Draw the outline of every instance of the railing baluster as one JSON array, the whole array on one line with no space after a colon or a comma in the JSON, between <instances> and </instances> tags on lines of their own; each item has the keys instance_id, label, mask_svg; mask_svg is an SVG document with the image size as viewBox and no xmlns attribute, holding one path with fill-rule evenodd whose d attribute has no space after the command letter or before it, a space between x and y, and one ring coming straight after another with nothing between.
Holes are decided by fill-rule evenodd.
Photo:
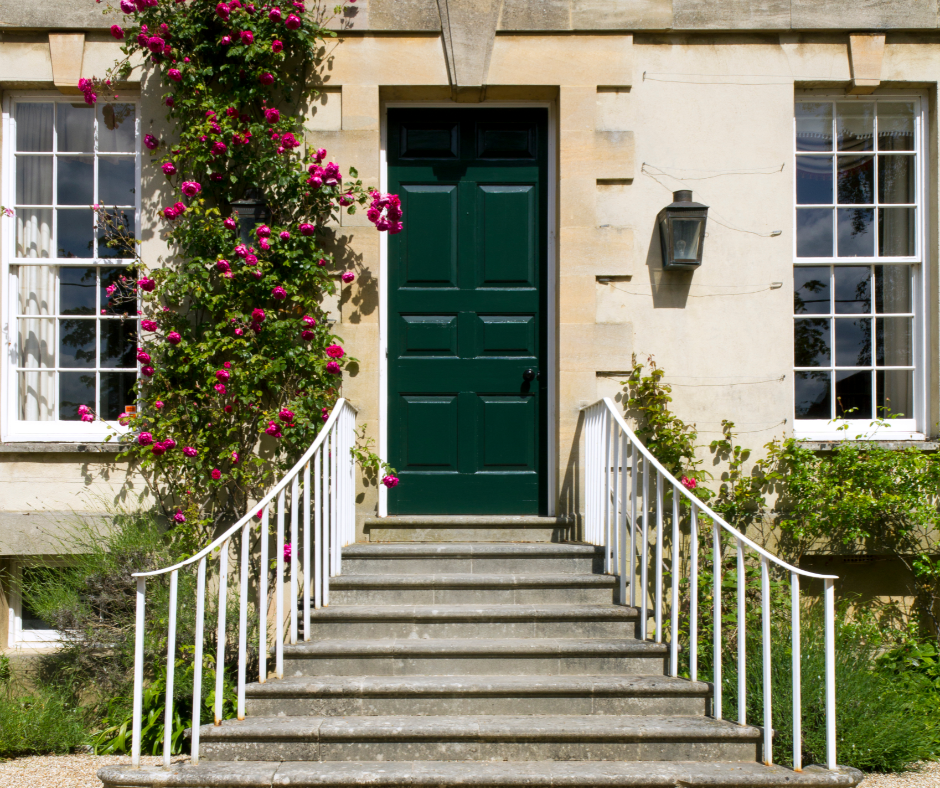
<instances>
[{"instance_id":1,"label":"railing baluster","mask_svg":"<svg viewBox=\"0 0 940 788\"><path fill-rule=\"evenodd\" d=\"M802 771L801 691L801 644L800 621L800 595L799 576L794 572L790 572L791 586L791 623L792 645L792 705L793 727L793 768L797 771Z\"/></svg>"},{"instance_id":2,"label":"railing baluster","mask_svg":"<svg viewBox=\"0 0 940 788\"><path fill-rule=\"evenodd\" d=\"M649 600L648 585L649 539L649 510L650 506L649 495L649 474L650 464L648 460L644 458L643 463L642 518L642 538L640 571L641 575L639 592L640 596L641 608L640 622L643 640L648 639L648 604Z\"/></svg>"},{"instance_id":3,"label":"railing baluster","mask_svg":"<svg viewBox=\"0 0 940 788\"><path fill-rule=\"evenodd\" d=\"M694 503L691 507L690 526L690 677L691 681L697 681L698 635L698 534L697 509Z\"/></svg>"},{"instance_id":4,"label":"railing baluster","mask_svg":"<svg viewBox=\"0 0 940 788\"><path fill-rule=\"evenodd\" d=\"M227 540L221 544L219 578L218 625L217 631L216 672L216 681L214 715L214 723L217 727L222 724L224 680L227 598L228 572L228 554L231 542Z\"/></svg>"},{"instance_id":5,"label":"railing baluster","mask_svg":"<svg viewBox=\"0 0 940 788\"><path fill-rule=\"evenodd\" d=\"M200 730L201 723L203 656L206 573L206 558L204 555L199 561L197 573L196 608L195 616L194 657L193 699L191 735L191 763L198 766L199 758Z\"/></svg>"},{"instance_id":6,"label":"railing baluster","mask_svg":"<svg viewBox=\"0 0 940 788\"><path fill-rule=\"evenodd\" d=\"M239 601L239 646L237 718L242 721L245 717L245 693L247 656L247 628L250 543L250 524L246 524L242 530L241 550L240 596Z\"/></svg>"},{"instance_id":7,"label":"railing baluster","mask_svg":"<svg viewBox=\"0 0 940 788\"><path fill-rule=\"evenodd\" d=\"M663 480L662 473L657 470L656 477L656 504L657 514L655 556L655 642L662 643L662 625L663 557L664 520L663 507Z\"/></svg>"},{"instance_id":8,"label":"railing baluster","mask_svg":"<svg viewBox=\"0 0 940 788\"><path fill-rule=\"evenodd\" d=\"M320 609L323 604L323 557L324 553L322 521L322 514L321 449L314 454L314 468L313 479L315 487L314 494L314 609Z\"/></svg>"},{"instance_id":9,"label":"railing baluster","mask_svg":"<svg viewBox=\"0 0 940 788\"><path fill-rule=\"evenodd\" d=\"M613 420L608 418L609 425L608 432L610 438L612 459L610 472L608 476L610 483L608 498L608 509L609 513L605 553L607 557L608 572L612 574L615 570L616 563L614 550L616 546L619 518L617 494L618 486L619 460L619 450L620 442L617 435L617 430Z\"/></svg>"},{"instance_id":10,"label":"railing baluster","mask_svg":"<svg viewBox=\"0 0 940 788\"><path fill-rule=\"evenodd\" d=\"M265 683L267 676L268 632L267 617L269 606L268 598L269 550L269 505L265 505L262 510L260 530L260 566L259 589L259 683Z\"/></svg>"},{"instance_id":11,"label":"railing baluster","mask_svg":"<svg viewBox=\"0 0 940 788\"><path fill-rule=\"evenodd\" d=\"M612 420L609 414L605 409L603 421L604 444L603 509L603 530L601 542L604 546L604 571L609 574L611 570L610 548L611 542L610 536L612 515L612 494L613 454L614 450L612 436Z\"/></svg>"},{"instance_id":12,"label":"railing baluster","mask_svg":"<svg viewBox=\"0 0 940 788\"><path fill-rule=\"evenodd\" d=\"M165 705L164 734L163 762L165 769L171 766L173 719L176 636L177 603L178 589L178 570L173 570L170 575L168 614L167 663Z\"/></svg>"},{"instance_id":13,"label":"railing baluster","mask_svg":"<svg viewBox=\"0 0 940 788\"><path fill-rule=\"evenodd\" d=\"M764 727L763 742L764 764L771 765L773 761L773 742L771 672L771 622L770 599L769 563L766 557L761 557L761 564L762 637L763 677L763 723Z\"/></svg>"},{"instance_id":14,"label":"railing baluster","mask_svg":"<svg viewBox=\"0 0 940 788\"><path fill-rule=\"evenodd\" d=\"M740 541L736 540L737 564L737 611L738 689L738 724L746 725L746 580L743 545Z\"/></svg>"},{"instance_id":15,"label":"railing baluster","mask_svg":"<svg viewBox=\"0 0 940 788\"><path fill-rule=\"evenodd\" d=\"M713 644L713 663L714 667L713 682L713 698L714 716L717 720L722 718L721 664L721 550L719 526L717 522L713 521L713 601L714 605Z\"/></svg>"},{"instance_id":16,"label":"railing baluster","mask_svg":"<svg viewBox=\"0 0 940 788\"><path fill-rule=\"evenodd\" d=\"M826 744L827 768L835 769L837 765L836 721L835 666L835 633L834 610L834 580L827 578L824 582L825 657L826 725Z\"/></svg>"},{"instance_id":17,"label":"railing baluster","mask_svg":"<svg viewBox=\"0 0 940 788\"><path fill-rule=\"evenodd\" d=\"M622 451L622 467L620 479L620 515L617 526L619 554L619 575L620 579L619 590L619 603L625 606L627 602L627 530L628 503L627 494L627 450L629 445L627 436L624 432L621 437Z\"/></svg>"},{"instance_id":18,"label":"railing baluster","mask_svg":"<svg viewBox=\"0 0 940 788\"><path fill-rule=\"evenodd\" d=\"M678 631L679 609L679 577L680 517L679 496L678 491L673 485L672 494L672 556L671 579L671 600L670 604L671 612L671 676L678 677L678 664L679 644Z\"/></svg>"},{"instance_id":19,"label":"railing baluster","mask_svg":"<svg viewBox=\"0 0 940 788\"><path fill-rule=\"evenodd\" d=\"M134 767L139 767L140 761L141 741L143 674L145 619L146 578L138 577L136 585L135 653L134 672L134 691L132 717L132 763Z\"/></svg>"},{"instance_id":20,"label":"railing baluster","mask_svg":"<svg viewBox=\"0 0 940 788\"><path fill-rule=\"evenodd\" d=\"M284 626L284 556L285 536L284 527L285 491L283 488L278 495L277 501L276 546L276 584L275 661L275 672L278 679L283 678L283 656Z\"/></svg>"},{"instance_id":21,"label":"railing baluster","mask_svg":"<svg viewBox=\"0 0 940 788\"><path fill-rule=\"evenodd\" d=\"M303 511L304 515L303 530L303 608L304 616L303 629L305 642L311 640L311 616L310 599L311 595L310 546L310 465L309 460L304 467L303 488Z\"/></svg>"},{"instance_id":22,"label":"railing baluster","mask_svg":"<svg viewBox=\"0 0 940 788\"><path fill-rule=\"evenodd\" d=\"M337 430L335 424L330 434L329 442L330 450L329 458L330 462L330 497L329 502L331 542L331 566L330 577L335 577L338 573L339 546L340 542L338 531L338 513L336 484L337 480Z\"/></svg>"},{"instance_id":23,"label":"railing baluster","mask_svg":"<svg viewBox=\"0 0 940 788\"><path fill-rule=\"evenodd\" d=\"M329 463L328 444L329 436L327 435L321 448L320 503L322 526L322 567L321 571L322 587L322 605L326 607L329 603L330 560L331 548L331 537L329 523Z\"/></svg>"},{"instance_id":24,"label":"railing baluster","mask_svg":"<svg viewBox=\"0 0 940 788\"><path fill-rule=\"evenodd\" d=\"M631 443L631 497L629 530L630 534L630 544L629 548L630 562L629 570L630 574L630 607L636 607L636 539L637 517L637 504L638 494L637 490L638 472L638 452L636 446Z\"/></svg>"},{"instance_id":25,"label":"railing baluster","mask_svg":"<svg viewBox=\"0 0 940 788\"><path fill-rule=\"evenodd\" d=\"M291 514L290 533L290 608L290 643L296 646L298 638L298 579L300 558L298 540L299 477L295 474L291 486L291 499L290 510Z\"/></svg>"}]
</instances>

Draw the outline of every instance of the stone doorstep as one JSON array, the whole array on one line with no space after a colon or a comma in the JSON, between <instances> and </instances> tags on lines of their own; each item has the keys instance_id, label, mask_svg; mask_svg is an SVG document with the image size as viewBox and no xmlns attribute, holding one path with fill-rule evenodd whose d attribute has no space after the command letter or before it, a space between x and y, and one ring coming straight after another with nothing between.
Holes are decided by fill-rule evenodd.
<instances>
[{"instance_id":1,"label":"stone doorstep","mask_svg":"<svg viewBox=\"0 0 940 788\"><path fill-rule=\"evenodd\" d=\"M846 766L830 771L818 766L808 766L800 773L783 767L751 763L539 761L523 762L351 762L220 762L174 765L171 769L110 766L102 768L98 774L106 788L269 788L284 786L292 788L359 788L365 784L374 788L551 788L676 788L679 784L685 788L855 788L864 775Z\"/></svg>"},{"instance_id":2,"label":"stone doorstep","mask_svg":"<svg viewBox=\"0 0 940 788\"><path fill-rule=\"evenodd\" d=\"M522 557L590 557L598 555L603 556L603 547L588 544L574 543L471 543L449 542L445 543L423 542L393 542L391 543L359 543L343 548L343 557L411 558L416 557Z\"/></svg>"},{"instance_id":3,"label":"stone doorstep","mask_svg":"<svg viewBox=\"0 0 940 788\"><path fill-rule=\"evenodd\" d=\"M369 606L347 605L334 605L311 611L311 623L323 621L356 622L384 622L391 621L414 622L475 622L531 620L571 621L595 620L604 621L633 621L639 617L639 609L620 605L536 604L530 605L520 604L514 605L486 604L442 605L381 605Z\"/></svg>"},{"instance_id":4,"label":"stone doorstep","mask_svg":"<svg viewBox=\"0 0 940 788\"><path fill-rule=\"evenodd\" d=\"M630 657L665 656L668 652L668 645L632 639L564 639L560 638L474 639L407 639L378 641L346 640L323 641L283 645L284 659L336 657L371 657L391 659L406 657L438 657L442 658L495 656L522 659L534 657L589 657L593 656Z\"/></svg>"},{"instance_id":5,"label":"stone doorstep","mask_svg":"<svg viewBox=\"0 0 940 788\"><path fill-rule=\"evenodd\" d=\"M387 589L410 588L438 588L442 589L465 588L548 588L569 587L614 588L619 585L619 578L612 575L582 574L477 574L456 573L450 574L398 575L370 574L350 575L340 575L330 580L330 590Z\"/></svg>"}]
</instances>

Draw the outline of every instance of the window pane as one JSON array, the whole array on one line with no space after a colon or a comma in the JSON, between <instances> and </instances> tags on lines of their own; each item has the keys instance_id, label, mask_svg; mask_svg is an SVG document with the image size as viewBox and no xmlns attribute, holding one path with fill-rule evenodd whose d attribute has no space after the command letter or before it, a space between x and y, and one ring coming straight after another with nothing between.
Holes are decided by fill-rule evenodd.
<instances>
[{"instance_id":1,"label":"window pane","mask_svg":"<svg viewBox=\"0 0 940 788\"><path fill-rule=\"evenodd\" d=\"M874 267L875 277L875 297L876 313L908 313L912 311L911 286L911 266L905 265L878 265Z\"/></svg>"},{"instance_id":2,"label":"window pane","mask_svg":"<svg viewBox=\"0 0 940 788\"><path fill-rule=\"evenodd\" d=\"M831 409L831 372L796 372L795 377L795 412L796 418L809 419L823 419L828 420L832 418Z\"/></svg>"},{"instance_id":3,"label":"window pane","mask_svg":"<svg viewBox=\"0 0 940 788\"><path fill-rule=\"evenodd\" d=\"M697 258L703 221L696 219L671 219L674 242L674 254L676 260L696 260Z\"/></svg>"},{"instance_id":4,"label":"window pane","mask_svg":"<svg viewBox=\"0 0 940 788\"><path fill-rule=\"evenodd\" d=\"M55 322L53 318L22 318L17 321L18 329L18 353L17 366L27 368L51 368L55 366L54 352L55 342L54 338Z\"/></svg>"},{"instance_id":5,"label":"window pane","mask_svg":"<svg viewBox=\"0 0 940 788\"><path fill-rule=\"evenodd\" d=\"M872 371L853 371L836 371L836 418L859 419L869 419L873 417L872 406Z\"/></svg>"},{"instance_id":6,"label":"window pane","mask_svg":"<svg viewBox=\"0 0 940 788\"><path fill-rule=\"evenodd\" d=\"M874 209L857 208L855 209L837 209L838 257L849 257L874 256Z\"/></svg>"},{"instance_id":7,"label":"window pane","mask_svg":"<svg viewBox=\"0 0 940 788\"><path fill-rule=\"evenodd\" d=\"M54 304L57 266L33 266L20 266L17 271L19 291L18 306L19 314L28 315L49 315L54 314Z\"/></svg>"},{"instance_id":8,"label":"window pane","mask_svg":"<svg viewBox=\"0 0 940 788\"><path fill-rule=\"evenodd\" d=\"M104 103L98 105L98 152L136 152L135 135L135 106L131 104L110 104Z\"/></svg>"},{"instance_id":9,"label":"window pane","mask_svg":"<svg viewBox=\"0 0 940 788\"><path fill-rule=\"evenodd\" d=\"M835 297L835 312L839 314L866 314L871 312L871 268L867 266L834 266Z\"/></svg>"},{"instance_id":10,"label":"window pane","mask_svg":"<svg viewBox=\"0 0 940 788\"><path fill-rule=\"evenodd\" d=\"M16 204L21 205L52 205L52 184L53 158L49 156L17 156L16 161Z\"/></svg>"},{"instance_id":11,"label":"window pane","mask_svg":"<svg viewBox=\"0 0 940 788\"><path fill-rule=\"evenodd\" d=\"M794 268L794 314L829 314L831 306L830 301L830 270L829 266L815 267L806 267L800 266Z\"/></svg>"},{"instance_id":12,"label":"window pane","mask_svg":"<svg viewBox=\"0 0 940 788\"><path fill-rule=\"evenodd\" d=\"M842 204L874 204L874 156L838 156L837 168L838 188L838 202Z\"/></svg>"},{"instance_id":13,"label":"window pane","mask_svg":"<svg viewBox=\"0 0 940 788\"><path fill-rule=\"evenodd\" d=\"M884 257L901 256L915 256L915 208L879 208L879 255Z\"/></svg>"},{"instance_id":14,"label":"window pane","mask_svg":"<svg viewBox=\"0 0 940 788\"><path fill-rule=\"evenodd\" d=\"M832 150L832 103L816 103L802 102L796 104L796 149L802 151L815 151Z\"/></svg>"},{"instance_id":15,"label":"window pane","mask_svg":"<svg viewBox=\"0 0 940 788\"><path fill-rule=\"evenodd\" d=\"M26 258L47 258L52 256L52 209L16 209L16 256Z\"/></svg>"},{"instance_id":16,"label":"window pane","mask_svg":"<svg viewBox=\"0 0 940 788\"><path fill-rule=\"evenodd\" d=\"M96 320L92 319L59 320L59 366L69 368L95 368L96 352ZM89 407L94 403L89 402Z\"/></svg>"},{"instance_id":17,"label":"window pane","mask_svg":"<svg viewBox=\"0 0 940 788\"><path fill-rule=\"evenodd\" d=\"M91 205L93 201L94 169L94 157L58 157L57 196L57 203L64 205Z\"/></svg>"},{"instance_id":18,"label":"window pane","mask_svg":"<svg viewBox=\"0 0 940 788\"><path fill-rule=\"evenodd\" d=\"M913 418L913 371L897 370L880 370L876 372L877 392L877 416L884 419L893 416L907 418Z\"/></svg>"},{"instance_id":19,"label":"window pane","mask_svg":"<svg viewBox=\"0 0 940 788\"><path fill-rule=\"evenodd\" d=\"M136 245L134 241L135 228L132 210L123 211L118 209L109 212L99 211L98 220L98 256L104 258L131 258L135 256Z\"/></svg>"},{"instance_id":20,"label":"window pane","mask_svg":"<svg viewBox=\"0 0 940 788\"><path fill-rule=\"evenodd\" d=\"M796 367L806 367L829 366L830 362L830 319L796 319L795 324L794 346Z\"/></svg>"},{"instance_id":21,"label":"window pane","mask_svg":"<svg viewBox=\"0 0 940 788\"><path fill-rule=\"evenodd\" d=\"M872 362L871 341L871 318L858 318L854 319L838 319L834 321L835 326L836 366L846 367L871 366Z\"/></svg>"},{"instance_id":22,"label":"window pane","mask_svg":"<svg viewBox=\"0 0 940 788\"><path fill-rule=\"evenodd\" d=\"M829 156L799 156L797 160L797 204L833 204L833 158Z\"/></svg>"},{"instance_id":23,"label":"window pane","mask_svg":"<svg viewBox=\"0 0 940 788\"><path fill-rule=\"evenodd\" d=\"M832 257L833 253L832 230L832 209L803 209L797 211L797 257Z\"/></svg>"},{"instance_id":24,"label":"window pane","mask_svg":"<svg viewBox=\"0 0 940 788\"><path fill-rule=\"evenodd\" d=\"M135 162L133 158L98 158L98 203L108 206L132 206L135 202Z\"/></svg>"},{"instance_id":25,"label":"window pane","mask_svg":"<svg viewBox=\"0 0 940 788\"><path fill-rule=\"evenodd\" d=\"M112 268L100 268L99 309L107 310L101 314L120 315L125 313L136 314L137 310L136 303L132 300L126 300L118 293L108 299L106 288L111 285L119 284L121 278L134 279L128 273L128 269L124 267L116 267Z\"/></svg>"},{"instance_id":26,"label":"window pane","mask_svg":"<svg viewBox=\"0 0 940 788\"><path fill-rule=\"evenodd\" d=\"M101 402L99 415L110 421L116 420L126 412L126 407L136 405L136 398L133 389L137 379L136 372L107 372L101 374Z\"/></svg>"},{"instance_id":27,"label":"window pane","mask_svg":"<svg viewBox=\"0 0 940 788\"><path fill-rule=\"evenodd\" d=\"M83 103L76 104L58 103L57 108L57 151L62 152L93 153L94 149L94 108Z\"/></svg>"},{"instance_id":28,"label":"window pane","mask_svg":"<svg viewBox=\"0 0 940 788\"><path fill-rule=\"evenodd\" d=\"M17 103L16 108L16 147L18 151L52 151L53 145L53 131L54 103Z\"/></svg>"},{"instance_id":29,"label":"window pane","mask_svg":"<svg viewBox=\"0 0 940 788\"><path fill-rule=\"evenodd\" d=\"M18 383L18 419L25 421L55 421L55 412L54 408L56 383L55 372L46 372L30 371L17 373Z\"/></svg>"},{"instance_id":30,"label":"window pane","mask_svg":"<svg viewBox=\"0 0 940 788\"><path fill-rule=\"evenodd\" d=\"M878 144L879 150L914 150L914 112L915 104L911 102L879 102L877 106L878 122Z\"/></svg>"},{"instance_id":31,"label":"window pane","mask_svg":"<svg viewBox=\"0 0 940 788\"><path fill-rule=\"evenodd\" d=\"M907 317L887 317L876 319L876 342L877 364L881 366L913 366L912 341L913 318Z\"/></svg>"},{"instance_id":32,"label":"window pane","mask_svg":"<svg viewBox=\"0 0 940 788\"><path fill-rule=\"evenodd\" d=\"M100 366L108 368L136 368L137 328L137 320L101 320L100 345Z\"/></svg>"},{"instance_id":33,"label":"window pane","mask_svg":"<svg viewBox=\"0 0 940 788\"><path fill-rule=\"evenodd\" d=\"M95 373L73 372L60 372L59 377L59 404L58 411L60 420L79 421L78 406L85 405L94 410L95 406Z\"/></svg>"},{"instance_id":34,"label":"window pane","mask_svg":"<svg viewBox=\"0 0 940 788\"><path fill-rule=\"evenodd\" d=\"M57 213L58 247L58 256L69 258L93 258L93 241L94 219L93 210L89 209L60 209Z\"/></svg>"},{"instance_id":35,"label":"window pane","mask_svg":"<svg viewBox=\"0 0 940 788\"><path fill-rule=\"evenodd\" d=\"M837 142L839 150L864 151L873 150L874 120L874 104L867 102L837 103Z\"/></svg>"},{"instance_id":36,"label":"window pane","mask_svg":"<svg viewBox=\"0 0 940 788\"><path fill-rule=\"evenodd\" d=\"M880 203L915 203L915 157L908 155L888 155L878 157L879 177L878 195Z\"/></svg>"},{"instance_id":37,"label":"window pane","mask_svg":"<svg viewBox=\"0 0 940 788\"><path fill-rule=\"evenodd\" d=\"M92 267L82 268L62 267L59 272L60 292L60 300L59 313L65 315L94 315L96 311L96 269Z\"/></svg>"},{"instance_id":38,"label":"window pane","mask_svg":"<svg viewBox=\"0 0 940 788\"><path fill-rule=\"evenodd\" d=\"M43 630L52 630L52 626L40 618L31 608L29 596L32 589L38 590L38 586L48 581L53 570L47 567L24 567L21 572L24 592L21 599L21 629L29 631Z\"/></svg>"}]
</instances>

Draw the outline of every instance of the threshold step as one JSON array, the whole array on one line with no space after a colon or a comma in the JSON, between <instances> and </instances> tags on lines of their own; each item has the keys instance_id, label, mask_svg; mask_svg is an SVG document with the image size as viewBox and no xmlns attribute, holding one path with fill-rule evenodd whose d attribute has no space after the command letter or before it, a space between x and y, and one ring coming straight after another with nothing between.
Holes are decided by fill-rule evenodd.
<instances>
[{"instance_id":1,"label":"threshold step","mask_svg":"<svg viewBox=\"0 0 940 788\"><path fill-rule=\"evenodd\" d=\"M515 516L423 515L396 515L382 518L375 517L365 518L364 529L371 542L553 542L557 543L566 541L575 529L565 517Z\"/></svg>"}]
</instances>

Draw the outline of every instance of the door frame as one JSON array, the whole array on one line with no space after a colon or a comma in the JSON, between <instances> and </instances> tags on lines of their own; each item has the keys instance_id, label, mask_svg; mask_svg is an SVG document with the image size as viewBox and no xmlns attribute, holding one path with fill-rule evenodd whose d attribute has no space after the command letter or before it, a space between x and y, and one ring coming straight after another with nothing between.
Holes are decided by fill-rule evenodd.
<instances>
[{"instance_id":1,"label":"door frame","mask_svg":"<svg viewBox=\"0 0 940 788\"><path fill-rule=\"evenodd\" d=\"M547 226L547 242L546 301L547 338L544 359L549 369L541 371L548 374L545 416L549 422L546 429L547 471L547 514L554 517L556 505L557 452L557 383L558 379L556 305L557 263L557 156L556 105L555 101L487 101L476 103L459 103L452 101L382 101L380 119L380 191L388 191L387 141L388 127L387 109L445 108L449 109L514 108L546 108L548 117ZM379 292L379 422L378 455L386 462L388 455L388 233L380 233ZM378 517L387 517L387 488L379 484Z\"/></svg>"}]
</instances>

